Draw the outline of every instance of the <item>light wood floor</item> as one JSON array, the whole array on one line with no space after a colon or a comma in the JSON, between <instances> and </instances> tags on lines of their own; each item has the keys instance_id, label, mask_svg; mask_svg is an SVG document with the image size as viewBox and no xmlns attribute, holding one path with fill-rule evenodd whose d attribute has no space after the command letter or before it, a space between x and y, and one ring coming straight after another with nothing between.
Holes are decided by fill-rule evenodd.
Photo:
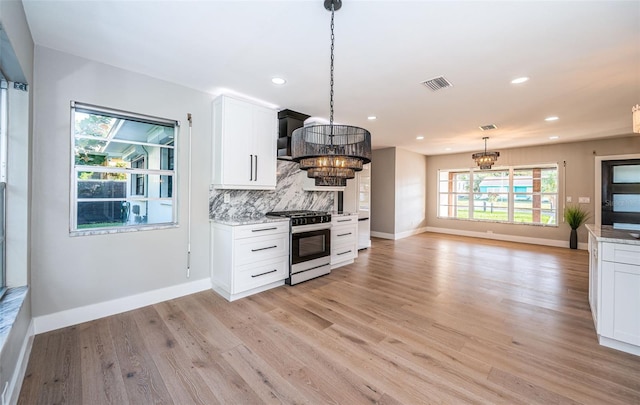
<instances>
[{"instance_id":1,"label":"light wood floor","mask_svg":"<svg viewBox=\"0 0 640 405\"><path fill-rule=\"evenodd\" d=\"M588 305L587 252L425 233L398 241L374 240L372 249L362 252L356 264L335 270L327 276L292 287L285 286L230 303L209 291L36 336L19 404L201 404L320 403L345 404L492 404L640 404L640 357L598 346Z\"/></svg>"}]
</instances>

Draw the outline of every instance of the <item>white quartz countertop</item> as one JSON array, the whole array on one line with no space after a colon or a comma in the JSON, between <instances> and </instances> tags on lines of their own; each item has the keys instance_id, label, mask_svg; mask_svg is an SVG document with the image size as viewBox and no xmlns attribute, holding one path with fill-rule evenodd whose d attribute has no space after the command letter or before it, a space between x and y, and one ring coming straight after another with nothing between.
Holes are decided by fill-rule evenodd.
<instances>
[{"instance_id":1,"label":"white quartz countertop","mask_svg":"<svg viewBox=\"0 0 640 405\"><path fill-rule=\"evenodd\" d=\"M287 222L290 220L287 218L277 218L262 216L256 217L230 217L212 218L209 222L233 226L248 225L265 223L282 222Z\"/></svg>"},{"instance_id":2,"label":"white quartz countertop","mask_svg":"<svg viewBox=\"0 0 640 405\"><path fill-rule=\"evenodd\" d=\"M627 244L640 245L640 239L630 235L632 233L640 233L639 231L616 229L609 225L602 226L593 224L584 225L590 233L600 242L610 242Z\"/></svg>"}]
</instances>

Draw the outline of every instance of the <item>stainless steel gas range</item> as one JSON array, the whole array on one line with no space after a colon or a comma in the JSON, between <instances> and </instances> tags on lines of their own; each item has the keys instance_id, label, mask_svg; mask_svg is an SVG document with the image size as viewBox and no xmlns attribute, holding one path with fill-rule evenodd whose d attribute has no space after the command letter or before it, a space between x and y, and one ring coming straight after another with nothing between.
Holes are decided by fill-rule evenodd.
<instances>
[{"instance_id":1,"label":"stainless steel gas range","mask_svg":"<svg viewBox=\"0 0 640 405\"><path fill-rule=\"evenodd\" d=\"M285 283L293 285L330 273L331 237L331 215L326 212L299 210L297 211L280 211L266 213L270 217L281 217L290 218L290 271Z\"/></svg>"}]
</instances>

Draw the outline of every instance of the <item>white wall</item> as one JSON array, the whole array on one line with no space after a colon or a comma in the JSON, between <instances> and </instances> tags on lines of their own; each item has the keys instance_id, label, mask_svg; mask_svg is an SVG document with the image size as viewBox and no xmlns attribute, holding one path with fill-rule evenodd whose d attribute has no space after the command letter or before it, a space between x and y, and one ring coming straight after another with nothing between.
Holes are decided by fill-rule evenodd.
<instances>
[{"instance_id":1,"label":"white wall","mask_svg":"<svg viewBox=\"0 0 640 405\"><path fill-rule=\"evenodd\" d=\"M35 63L35 119L34 124L32 222L32 310L35 317L143 293L209 277L208 263L209 237L208 202L211 140L211 95L149 77L45 48L36 46ZM104 235L69 237L70 173L70 100L182 121L178 143L178 228ZM187 255L187 213L188 129L187 112L193 114L193 166L191 278L186 277Z\"/></svg>"}]
</instances>

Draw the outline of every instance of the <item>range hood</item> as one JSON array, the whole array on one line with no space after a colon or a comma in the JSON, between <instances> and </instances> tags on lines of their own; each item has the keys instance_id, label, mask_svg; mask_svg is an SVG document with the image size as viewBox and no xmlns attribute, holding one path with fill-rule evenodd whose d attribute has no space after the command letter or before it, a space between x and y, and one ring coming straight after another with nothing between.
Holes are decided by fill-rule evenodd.
<instances>
[{"instance_id":1,"label":"range hood","mask_svg":"<svg viewBox=\"0 0 640 405\"><path fill-rule=\"evenodd\" d=\"M292 132L296 129L303 127L304 121L311 116L287 109L278 112L279 130L277 146L277 159L282 160L291 160L291 138Z\"/></svg>"}]
</instances>

